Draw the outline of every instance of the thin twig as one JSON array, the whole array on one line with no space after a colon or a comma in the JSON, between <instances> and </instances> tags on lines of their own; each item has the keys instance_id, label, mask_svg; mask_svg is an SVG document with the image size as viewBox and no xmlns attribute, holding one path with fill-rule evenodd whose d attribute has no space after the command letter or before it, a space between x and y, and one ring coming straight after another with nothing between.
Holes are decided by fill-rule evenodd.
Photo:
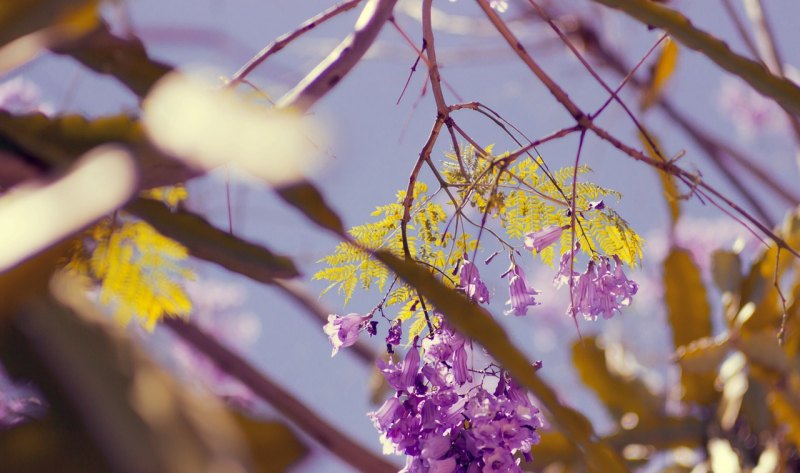
<instances>
[{"instance_id":1,"label":"thin twig","mask_svg":"<svg viewBox=\"0 0 800 473\"><path fill-rule=\"evenodd\" d=\"M290 43L321 24L330 19L357 6L362 0L351 0L332 7L309 19L304 22L293 31L282 35L264 48L252 58L235 73L227 86L234 87L239 83L256 68L271 56L284 48Z\"/></svg>"},{"instance_id":2,"label":"thin twig","mask_svg":"<svg viewBox=\"0 0 800 473\"><path fill-rule=\"evenodd\" d=\"M356 23L354 32L346 38L298 84L277 102L279 108L295 109L302 112L307 110L341 81L344 76L359 62L374 42L385 23L390 19L397 0L367 0L366 4Z\"/></svg>"}]
</instances>

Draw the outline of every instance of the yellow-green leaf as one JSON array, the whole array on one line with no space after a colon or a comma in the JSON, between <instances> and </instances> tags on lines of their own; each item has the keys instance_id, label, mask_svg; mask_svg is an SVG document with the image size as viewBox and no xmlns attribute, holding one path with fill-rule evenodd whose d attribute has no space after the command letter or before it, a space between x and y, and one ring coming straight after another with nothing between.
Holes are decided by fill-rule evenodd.
<instances>
[{"instance_id":1,"label":"yellow-green leaf","mask_svg":"<svg viewBox=\"0 0 800 473\"><path fill-rule=\"evenodd\" d=\"M664 197L669 209L672 225L676 224L680 216L680 200L681 196L674 176L661 170L656 170L659 176L662 185ZM665 158L663 151L658 141L653 134L648 131L647 136L640 132L639 137L647 152L653 159L662 160Z\"/></svg>"},{"instance_id":2,"label":"yellow-green leaf","mask_svg":"<svg viewBox=\"0 0 800 473\"><path fill-rule=\"evenodd\" d=\"M711 310L707 300L706 291L699 271L688 251L673 246L664 263L664 288L669 322L672 332L673 345L676 349L697 340L711 336L712 329L710 317ZM710 404L716 396L714 388L715 373L689 373L684 371L681 376L684 400L704 404Z\"/></svg>"},{"instance_id":3,"label":"yellow-green leaf","mask_svg":"<svg viewBox=\"0 0 800 473\"><path fill-rule=\"evenodd\" d=\"M640 105L641 109L645 110L652 106L660 97L666 84L673 74L677 65L678 49L676 42L668 38L662 45L657 61L653 68L651 77L647 87L644 91Z\"/></svg>"},{"instance_id":4,"label":"yellow-green leaf","mask_svg":"<svg viewBox=\"0 0 800 473\"><path fill-rule=\"evenodd\" d=\"M241 414L234 414L235 421L249 449L257 473L282 473L286 471L308 453L308 449L287 425L281 422L273 421L263 421L249 418Z\"/></svg>"},{"instance_id":5,"label":"yellow-green leaf","mask_svg":"<svg viewBox=\"0 0 800 473\"><path fill-rule=\"evenodd\" d=\"M574 343L572 347L572 354L573 364L585 385L592 389L612 415L618 420L628 413L634 413L641 419L651 418L660 414L664 401L653 394L642 381L633 375L623 373L613 365L606 355L606 350L599 345L596 337L588 337Z\"/></svg>"}]
</instances>

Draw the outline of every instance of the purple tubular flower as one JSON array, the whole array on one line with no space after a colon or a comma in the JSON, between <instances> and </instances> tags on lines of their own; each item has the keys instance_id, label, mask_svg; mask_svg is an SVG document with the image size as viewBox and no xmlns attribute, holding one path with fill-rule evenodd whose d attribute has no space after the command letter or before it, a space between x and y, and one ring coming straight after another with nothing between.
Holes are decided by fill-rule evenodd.
<instances>
[{"instance_id":1,"label":"purple tubular flower","mask_svg":"<svg viewBox=\"0 0 800 473\"><path fill-rule=\"evenodd\" d=\"M457 464L454 457L449 457L444 459L438 460L429 460L429 466L428 473L452 473L456 471Z\"/></svg>"},{"instance_id":2,"label":"purple tubular flower","mask_svg":"<svg viewBox=\"0 0 800 473\"><path fill-rule=\"evenodd\" d=\"M460 278L458 286L466 293L469 299L479 303L489 303L489 292L487 287L484 282L480 279L480 275L478 269L471 261L464 259L460 271Z\"/></svg>"},{"instance_id":3,"label":"purple tubular flower","mask_svg":"<svg viewBox=\"0 0 800 473\"><path fill-rule=\"evenodd\" d=\"M449 436L435 436L423 441L423 444L421 452L421 457L428 460L436 460L442 458L451 449L451 441Z\"/></svg>"},{"instance_id":4,"label":"purple tubular flower","mask_svg":"<svg viewBox=\"0 0 800 473\"><path fill-rule=\"evenodd\" d=\"M467 382L472 380L467 368L467 354L462 339L462 342L460 346L454 350L453 361L454 380L458 385L462 385Z\"/></svg>"},{"instance_id":5,"label":"purple tubular flower","mask_svg":"<svg viewBox=\"0 0 800 473\"><path fill-rule=\"evenodd\" d=\"M397 397L392 397L385 402L377 411L369 413L368 415L377 429L383 431L387 430L387 429L404 415L405 411L402 404Z\"/></svg>"},{"instance_id":6,"label":"purple tubular flower","mask_svg":"<svg viewBox=\"0 0 800 473\"><path fill-rule=\"evenodd\" d=\"M629 305L638 290L638 285L626 277L622 271L622 264L618 257L614 256L614 268L608 257L601 257L599 262L590 261L585 273L578 277L576 286L573 292L573 302L567 313L574 315L581 312L587 320L596 320L601 314L606 320L619 312L621 307Z\"/></svg>"},{"instance_id":7,"label":"purple tubular flower","mask_svg":"<svg viewBox=\"0 0 800 473\"><path fill-rule=\"evenodd\" d=\"M564 253L561 257L559 270L556 275L553 282L555 287L559 288L577 276L578 273L572 271L570 275L570 264L575 255L580 248L580 244L576 243L574 248Z\"/></svg>"},{"instance_id":8,"label":"purple tubular flower","mask_svg":"<svg viewBox=\"0 0 800 473\"><path fill-rule=\"evenodd\" d=\"M322 328L328 336L333 347L331 357L335 356L339 348L352 346L358 339L359 332L364 329L372 316L362 316L358 314L352 313L345 316L341 316L334 314L330 314L328 318L328 323Z\"/></svg>"},{"instance_id":9,"label":"purple tubular flower","mask_svg":"<svg viewBox=\"0 0 800 473\"><path fill-rule=\"evenodd\" d=\"M513 313L518 316L526 315L528 306L540 305L535 300L534 296L540 293L526 285L524 270L520 267L513 263L511 270L506 274L511 274L509 282L510 299L506 304L512 308L505 312L506 315Z\"/></svg>"},{"instance_id":10,"label":"purple tubular flower","mask_svg":"<svg viewBox=\"0 0 800 473\"><path fill-rule=\"evenodd\" d=\"M561 236L565 229L570 227L567 225L563 226L551 225L538 231L526 234L524 242L525 248L529 250L539 252L556 242Z\"/></svg>"}]
</instances>

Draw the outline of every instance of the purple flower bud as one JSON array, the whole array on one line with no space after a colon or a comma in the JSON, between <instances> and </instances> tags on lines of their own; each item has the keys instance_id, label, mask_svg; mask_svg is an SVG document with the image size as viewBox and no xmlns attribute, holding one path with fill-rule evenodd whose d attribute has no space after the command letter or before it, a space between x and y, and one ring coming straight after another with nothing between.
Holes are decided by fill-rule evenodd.
<instances>
[{"instance_id":1,"label":"purple flower bud","mask_svg":"<svg viewBox=\"0 0 800 473\"><path fill-rule=\"evenodd\" d=\"M597 201L593 201L589 203L588 209L591 210L602 210L606 207L603 200L599 200Z\"/></svg>"},{"instance_id":2,"label":"purple flower bud","mask_svg":"<svg viewBox=\"0 0 800 473\"><path fill-rule=\"evenodd\" d=\"M458 385L462 385L467 382L472 380L467 368L467 354L463 342L459 347L454 350L453 363L454 379Z\"/></svg>"},{"instance_id":3,"label":"purple flower bud","mask_svg":"<svg viewBox=\"0 0 800 473\"><path fill-rule=\"evenodd\" d=\"M388 334L385 341L386 341L387 345L399 345L401 341L402 333L402 321L399 317L393 321L393 322L389 329Z\"/></svg>"},{"instance_id":4,"label":"purple flower bud","mask_svg":"<svg viewBox=\"0 0 800 473\"><path fill-rule=\"evenodd\" d=\"M549 246L558 241L565 229L569 228L568 224L564 226L551 225L538 231L526 234L524 242L525 248L531 251L534 250L538 253Z\"/></svg>"}]
</instances>

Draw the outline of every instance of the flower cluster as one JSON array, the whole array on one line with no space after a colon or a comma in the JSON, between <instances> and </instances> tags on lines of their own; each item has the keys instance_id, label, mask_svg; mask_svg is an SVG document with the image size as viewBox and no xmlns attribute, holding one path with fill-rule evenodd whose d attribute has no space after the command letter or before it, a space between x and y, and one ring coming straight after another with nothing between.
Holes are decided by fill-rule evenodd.
<instances>
[{"instance_id":1,"label":"flower cluster","mask_svg":"<svg viewBox=\"0 0 800 473\"><path fill-rule=\"evenodd\" d=\"M526 393L520 389L503 373L481 372L483 382L478 385L472 384L472 377L467 367L467 343L461 336L444 326L437 330L433 338L422 341L424 357L420 357L416 341L409 349L402 363L378 361L378 367L391 387L396 390L396 395L387 400L377 411L369 414L376 428L380 431L385 453L405 454L408 458L403 472L438 473L461 472L508 472L521 471L518 460L514 455L519 452L529 459L532 445L538 443L541 421L537 415L539 411L531 403ZM492 392L484 388L483 383L494 375L498 384Z\"/></svg>"},{"instance_id":2,"label":"flower cluster","mask_svg":"<svg viewBox=\"0 0 800 473\"><path fill-rule=\"evenodd\" d=\"M596 320L599 315L607 319L618 313L621 307L629 305L638 290L638 284L626 277L622 270L622 263L617 255L610 258L603 256L589 262L586 270L583 274L578 274L570 269L571 260L580 245L576 245L574 249L565 253L562 257L559 271L553 283L558 287L568 282L572 291L572 302L566 313L574 316L580 313L588 320Z\"/></svg>"}]
</instances>

